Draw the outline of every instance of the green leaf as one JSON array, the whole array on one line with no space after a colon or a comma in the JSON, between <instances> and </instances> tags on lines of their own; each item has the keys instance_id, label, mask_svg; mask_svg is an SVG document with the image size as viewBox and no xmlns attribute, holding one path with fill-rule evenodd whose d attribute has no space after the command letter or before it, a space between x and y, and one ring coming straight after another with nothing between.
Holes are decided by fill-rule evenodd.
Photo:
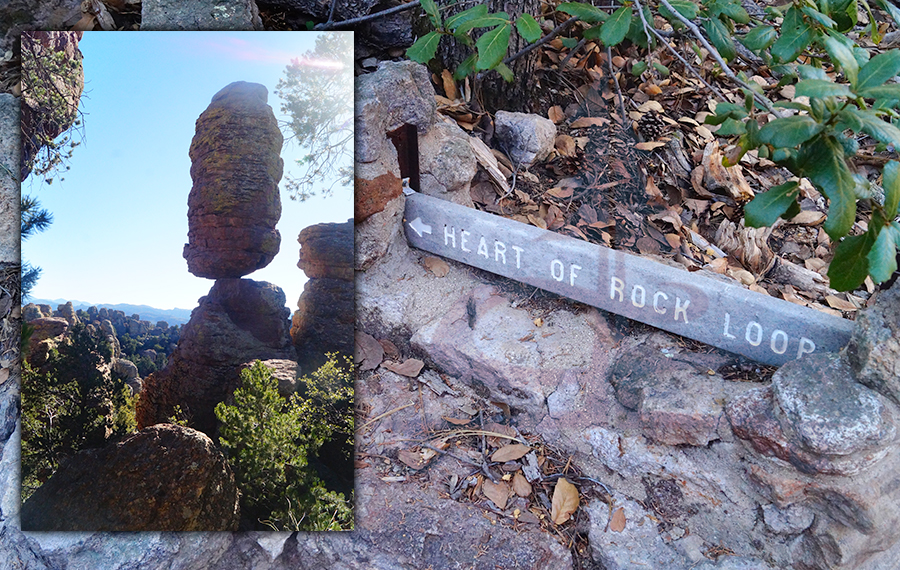
<instances>
[{"instance_id":1,"label":"green leaf","mask_svg":"<svg viewBox=\"0 0 900 570\"><path fill-rule=\"evenodd\" d=\"M789 182L773 187L761 194L757 194L745 207L745 224L750 227L764 227L773 225L777 219L787 212L791 205L796 204L799 193L799 184L795 182Z\"/></svg>"},{"instance_id":2,"label":"green leaf","mask_svg":"<svg viewBox=\"0 0 900 570\"><path fill-rule=\"evenodd\" d=\"M704 20L703 25L712 43L726 61L730 61L736 57L736 51L731 38L727 29L719 19L715 18Z\"/></svg>"},{"instance_id":3,"label":"green leaf","mask_svg":"<svg viewBox=\"0 0 900 570\"><path fill-rule=\"evenodd\" d=\"M562 43L564 47L571 49L578 45L578 40L570 37L566 37L561 39L561 43ZM597 29L600 27L598 26L589 29L585 33L587 36L587 32L591 30ZM599 35L599 29L598 32Z\"/></svg>"},{"instance_id":4,"label":"green leaf","mask_svg":"<svg viewBox=\"0 0 900 570\"><path fill-rule=\"evenodd\" d=\"M658 71L661 75L666 76L670 75L670 70L664 65L658 61L654 61L653 64L654 69Z\"/></svg>"},{"instance_id":5,"label":"green leaf","mask_svg":"<svg viewBox=\"0 0 900 570\"><path fill-rule=\"evenodd\" d=\"M880 86L858 91L859 95L866 98L892 100L900 100L900 84L888 84Z\"/></svg>"},{"instance_id":6,"label":"green leaf","mask_svg":"<svg viewBox=\"0 0 900 570\"><path fill-rule=\"evenodd\" d=\"M631 72L634 76L639 76L648 69L648 65L645 60L641 60L634 63L632 67Z\"/></svg>"},{"instance_id":7,"label":"green leaf","mask_svg":"<svg viewBox=\"0 0 900 570\"><path fill-rule=\"evenodd\" d=\"M497 66L503 59L507 52L508 48L511 31L511 26L508 22L485 33L477 40L476 45L478 53L478 59L476 63L476 70L482 70L491 69Z\"/></svg>"},{"instance_id":8,"label":"green leaf","mask_svg":"<svg viewBox=\"0 0 900 570\"><path fill-rule=\"evenodd\" d=\"M579 2L566 2L557 6L557 10L573 16L577 16L581 20L587 23L592 23L605 22L609 16L604 12L592 5Z\"/></svg>"},{"instance_id":9,"label":"green leaf","mask_svg":"<svg viewBox=\"0 0 900 570\"><path fill-rule=\"evenodd\" d=\"M792 101L778 101L774 103L775 107L792 109L805 111L808 112L811 110L810 106L800 103Z\"/></svg>"},{"instance_id":10,"label":"green leaf","mask_svg":"<svg viewBox=\"0 0 900 570\"><path fill-rule=\"evenodd\" d=\"M462 25L469 21L485 17L488 13L488 9L486 4L478 4L478 5L448 17L445 22L445 25L448 30L455 31Z\"/></svg>"},{"instance_id":11,"label":"green leaf","mask_svg":"<svg viewBox=\"0 0 900 570\"><path fill-rule=\"evenodd\" d=\"M716 104L715 115L709 115L705 118L704 123L707 124L717 125L723 123L727 118L741 119L747 116L746 110L741 106L727 102L720 102Z\"/></svg>"},{"instance_id":12,"label":"green leaf","mask_svg":"<svg viewBox=\"0 0 900 570\"><path fill-rule=\"evenodd\" d=\"M896 24L900 24L900 7L895 6L890 0L875 0L878 5L884 10L889 13Z\"/></svg>"},{"instance_id":13,"label":"green leaf","mask_svg":"<svg viewBox=\"0 0 900 570\"><path fill-rule=\"evenodd\" d=\"M807 24L803 24L795 29L783 28L781 36L772 46L770 50L772 56L782 63L788 63L793 61L808 47L814 36L813 30Z\"/></svg>"},{"instance_id":14,"label":"green leaf","mask_svg":"<svg viewBox=\"0 0 900 570\"><path fill-rule=\"evenodd\" d=\"M458 66L454 72L454 79L458 81L474 73L475 71L475 63L477 59L477 54L473 53L468 57Z\"/></svg>"},{"instance_id":15,"label":"green leaf","mask_svg":"<svg viewBox=\"0 0 900 570\"><path fill-rule=\"evenodd\" d=\"M411 46L407 50L406 54L408 58L419 63L426 64L434 58L439 43L442 35L436 31L432 31L421 37Z\"/></svg>"},{"instance_id":16,"label":"green leaf","mask_svg":"<svg viewBox=\"0 0 900 570\"><path fill-rule=\"evenodd\" d=\"M530 44L536 41L541 37L542 33L541 29L534 17L529 14L525 13L518 18L516 22L516 27L521 37Z\"/></svg>"},{"instance_id":17,"label":"green leaf","mask_svg":"<svg viewBox=\"0 0 900 570\"><path fill-rule=\"evenodd\" d=\"M621 43L628 31L631 20L632 8L629 4L616 10L606 22L602 24L599 40L606 46L612 47Z\"/></svg>"},{"instance_id":18,"label":"green leaf","mask_svg":"<svg viewBox=\"0 0 900 570\"><path fill-rule=\"evenodd\" d=\"M716 136L728 136L741 135L746 132L746 127L744 123L731 118L727 118L716 131Z\"/></svg>"},{"instance_id":19,"label":"green leaf","mask_svg":"<svg viewBox=\"0 0 900 570\"><path fill-rule=\"evenodd\" d=\"M897 246L894 239L894 234L889 226L885 226L880 231L877 238L867 256L868 264L868 272L876 284L881 283L888 280L897 269L897 258L896 254Z\"/></svg>"},{"instance_id":20,"label":"green leaf","mask_svg":"<svg viewBox=\"0 0 900 570\"><path fill-rule=\"evenodd\" d=\"M820 131L822 126L810 117L798 115L773 120L763 126L758 135L760 141L778 148L792 148L810 139Z\"/></svg>"},{"instance_id":21,"label":"green leaf","mask_svg":"<svg viewBox=\"0 0 900 570\"><path fill-rule=\"evenodd\" d=\"M884 206L886 218L891 221L897 216L900 205L900 164L896 161L889 161L885 166L883 170L883 175L882 186L885 192L885 197Z\"/></svg>"},{"instance_id":22,"label":"green leaf","mask_svg":"<svg viewBox=\"0 0 900 570\"><path fill-rule=\"evenodd\" d=\"M758 52L769 47L775 42L777 35L774 27L770 26L758 26L745 35L741 41L746 48L754 52Z\"/></svg>"},{"instance_id":23,"label":"green leaf","mask_svg":"<svg viewBox=\"0 0 900 570\"><path fill-rule=\"evenodd\" d=\"M514 79L514 75L511 69L505 64L501 62L495 68L496 70L506 82L512 82Z\"/></svg>"},{"instance_id":24,"label":"green leaf","mask_svg":"<svg viewBox=\"0 0 900 570\"><path fill-rule=\"evenodd\" d=\"M807 79L801 81L796 84L795 96L803 96L820 98L840 96L849 97L853 95L846 84L838 84L831 81L819 79Z\"/></svg>"},{"instance_id":25,"label":"green leaf","mask_svg":"<svg viewBox=\"0 0 900 570\"><path fill-rule=\"evenodd\" d=\"M805 14L811 19L821 24L827 28L833 28L836 24L834 20L826 15L808 6L804 6L801 10Z\"/></svg>"},{"instance_id":26,"label":"green leaf","mask_svg":"<svg viewBox=\"0 0 900 570\"><path fill-rule=\"evenodd\" d=\"M683 0L676 0L669 2L676 11L687 19L692 20L696 18L699 12L699 8L698 5L692 2ZM659 13L667 20L673 23L680 22L675 14L663 5L659 4Z\"/></svg>"},{"instance_id":27,"label":"green leaf","mask_svg":"<svg viewBox=\"0 0 900 570\"><path fill-rule=\"evenodd\" d=\"M721 8L721 13L725 15L735 22L742 24L748 24L750 20L749 16L745 9L738 3L729 2L722 5Z\"/></svg>"},{"instance_id":28,"label":"green leaf","mask_svg":"<svg viewBox=\"0 0 900 570\"><path fill-rule=\"evenodd\" d=\"M476 28L481 28L510 25L508 14L505 12L499 12L495 14L489 14L467 20L456 27L455 34L462 34Z\"/></svg>"},{"instance_id":29,"label":"green leaf","mask_svg":"<svg viewBox=\"0 0 900 570\"><path fill-rule=\"evenodd\" d=\"M859 236L849 236L845 238L837 245L834 256L828 271L831 287L839 291L849 291L858 288L863 282L869 271L869 263L867 255L871 248L873 243L870 235L867 233Z\"/></svg>"},{"instance_id":30,"label":"green leaf","mask_svg":"<svg viewBox=\"0 0 900 570\"><path fill-rule=\"evenodd\" d=\"M838 63L854 90L857 85L857 78L859 70L859 65L853 53L852 49L848 47L842 42L832 36L824 36L821 40L824 48L834 62Z\"/></svg>"},{"instance_id":31,"label":"green leaf","mask_svg":"<svg viewBox=\"0 0 900 570\"><path fill-rule=\"evenodd\" d=\"M825 136L801 148L798 164L800 170L830 201L828 215L824 227L829 236L836 241L849 232L855 220L856 212L856 182L845 160L843 147L834 136Z\"/></svg>"},{"instance_id":32,"label":"green leaf","mask_svg":"<svg viewBox=\"0 0 900 570\"><path fill-rule=\"evenodd\" d=\"M812 79L829 80L829 77L823 68L804 64L799 64L796 69L798 76L802 79Z\"/></svg>"},{"instance_id":33,"label":"green leaf","mask_svg":"<svg viewBox=\"0 0 900 570\"><path fill-rule=\"evenodd\" d=\"M894 49L875 56L859 70L857 86L855 91L860 92L870 88L883 85L887 80L892 78L900 73L900 50Z\"/></svg>"},{"instance_id":34,"label":"green leaf","mask_svg":"<svg viewBox=\"0 0 900 570\"><path fill-rule=\"evenodd\" d=\"M441 28L441 19L438 7L437 6L435 0L421 0L420 5L426 13L433 26L436 28Z\"/></svg>"},{"instance_id":35,"label":"green leaf","mask_svg":"<svg viewBox=\"0 0 900 570\"><path fill-rule=\"evenodd\" d=\"M887 144L893 144L895 147L900 148L900 130L892 124L882 120L878 115L871 111L864 111L852 108L848 110L859 119L862 124L862 130L877 140Z\"/></svg>"}]
</instances>

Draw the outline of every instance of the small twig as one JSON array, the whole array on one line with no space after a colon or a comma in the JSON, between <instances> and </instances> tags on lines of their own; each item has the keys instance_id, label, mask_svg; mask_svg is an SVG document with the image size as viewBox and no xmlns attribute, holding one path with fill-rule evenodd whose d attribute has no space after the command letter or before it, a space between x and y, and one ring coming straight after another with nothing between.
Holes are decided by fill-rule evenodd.
<instances>
[{"instance_id":1,"label":"small twig","mask_svg":"<svg viewBox=\"0 0 900 570\"><path fill-rule=\"evenodd\" d=\"M624 104L624 100L617 76L613 67L611 49L608 45L606 48L607 60L610 73L615 84L616 91L622 117L622 126L626 125L628 122L628 118Z\"/></svg>"},{"instance_id":2,"label":"small twig","mask_svg":"<svg viewBox=\"0 0 900 570\"><path fill-rule=\"evenodd\" d=\"M565 57L559 64L558 67L557 72L561 74L565 68L568 62L587 42L587 38L582 38L569 52Z\"/></svg>"},{"instance_id":3,"label":"small twig","mask_svg":"<svg viewBox=\"0 0 900 570\"><path fill-rule=\"evenodd\" d=\"M415 405L415 401L406 405L398 407L377 416L366 422L362 425L360 429L364 429L371 424L377 421L404 409Z\"/></svg>"},{"instance_id":4,"label":"small twig","mask_svg":"<svg viewBox=\"0 0 900 570\"><path fill-rule=\"evenodd\" d=\"M762 104L768 111L777 117L781 117L782 115L768 98L754 91L752 87L738 77L730 68L719 53L706 39L696 24L682 15L666 0L659 0L678 20L682 22L701 43L708 52L716 61L725 74L733 81L751 92L755 100Z\"/></svg>"},{"instance_id":5,"label":"small twig","mask_svg":"<svg viewBox=\"0 0 900 570\"><path fill-rule=\"evenodd\" d=\"M469 459L458 456L452 453L438 448L426 443L422 443L421 446L423 447L447 456L457 460L457 461L477 467L481 467L478 463Z\"/></svg>"},{"instance_id":6,"label":"small twig","mask_svg":"<svg viewBox=\"0 0 900 570\"><path fill-rule=\"evenodd\" d=\"M334 12L335 14L336 5L338 0L332 0L331 6L326 24L330 24L333 22Z\"/></svg>"},{"instance_id":7,"label":"small twig","mask_svg":"<svg viewBox=\"0 0 900 570\"><path fill-rule=\"evenodd\" d=\"M411 9L420 5L420 0L414 0L411 2L375 13L338 22L327 22L314 26L314 30L318 31L327 30L352 26L397 13Z\"/></svg>"},{"instance_id":8,"label":"small twig","mask_svg":"<svg viewBox=\"0 0 900 570\"><path fill-rule=\"evenodd\" d=\"M723 93L706 81L698 71L683 57L679 54L657 30L646 21L640 2L640 0L634 0L646 34L648 31L653 33L662 44L666 47L668 51L682 63L688 71L698 79L722 101L728 101Z\"/></svg>"}]
</instances>

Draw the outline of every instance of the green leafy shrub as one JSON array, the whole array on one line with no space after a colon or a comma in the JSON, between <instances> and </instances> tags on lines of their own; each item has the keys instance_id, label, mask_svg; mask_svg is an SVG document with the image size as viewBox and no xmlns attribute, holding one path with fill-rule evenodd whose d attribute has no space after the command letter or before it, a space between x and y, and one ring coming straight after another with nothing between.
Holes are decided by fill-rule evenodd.
<instances>
[{"instance_id":1,"label":"green leafy shrub","mask_svg":"<svg viewBox=\"0 0 900 570\"><path fill-rule=\"evenodd\" d=\"M104 373L101 369L108 363L111 350L105 340L93 338L83 325L75 325L70 331L68 339L51 353L46 364L39 369L33 368L27 361L23 363L22 382L22 460L23 500L54 473L63 459L83 449L103 447L108 441L134 432L136 428L135 403L129 387L121 380Z\"/></svg>"},{"instance_id":2,"label":"green leafy shrub","mask_svg":"<svg viewBox=\"0 0 900 570\"><path fill-rule=\"evenodd\" d=\"M310 389L308 397L293 396L287 401L279 395L277 378L259 360L241 373L242 385L234 393L232 406L221 402L214 410L221 424L219 441L234 471L241 494L242 519L279 530L337 530L353 528L351 499L328 488L309 465L309 459L333 433L346 429L348 422L339 412L339 406L316 406L315 398L322 396L319 402L335 402L326 392L328 386L340 381L341 375L333 358L315 374L320 375L307 385ZM352 419L348 423L352 434ZM352 392L350 413L352 418Z\"/></svg>"},{"instance_id":3,"label":"green leafy shrub","mask_svg":"<svg viewBox=\"0 0 900 570\"><path fill-rule=\"evenodd\" d=\"M643 48L653 47L662 36L652 27L655 14L665 18L700 58L702 46L718 64L717 71L742 90L744 102L720 101L706 123L719 126L716 136L731 137L736 149L726 155L725 166L735 164L750 149L786 168L798 177L805 177L830 201L825 230L837 245L829 270L830 286L843 291L857 289L869 275L875 283L886 282L897 269L897 253L900 248L900 225L895 221L900 203L900 163L891 160L884 166L880 190L854 171L853 164L863 135L878 141L877 150L900 150L900 86L894 79L900 72L900 50L892 49L871 57L869 50L857 44L845 33L854 30L878 44L882 37L871 5L865 0L796 0L766 8L763 14L750 16L738 0L660 0L644 5L638 0L624 2L610 14L597 7L581 2L563 2L555 10L579 19L582 37L612 48L626 40ZM473 48L474 54L456 69L457 80L474 72L494 69L510 82L514 77L504 62L512 24L505 13L490 14L482 4L443 20L434 0L422 0L422 7L435 30L420 37L406 53L409 58L424 64L434 59L440 39L448 36ZM756 227L773 224L779 217L791 217L799 212L799 182L789 181L756 196L745 208L745 224ZM738 43L761 59L779 81L779 86L794 85L796 97L809 97L809 104L793 101L772 104L758 84L727 66L739 53ZM870 200L873 211L863 234L850 236L856 217L858 200ZM540 41L541 29L531 16L523 15L516 23L522 36L531 42ZM632 66L634 75L656 72L668 75L668 70L658 62L641 61ZM895 23L900 22L900 8L887 0L873 0ZM474 43L468 33L476 28L492 28ZM860 7L868 14L868 25L860 28L858 18ZM562 38L563 45L575 47L575 38Z\"/></svg>"}]
</instances>

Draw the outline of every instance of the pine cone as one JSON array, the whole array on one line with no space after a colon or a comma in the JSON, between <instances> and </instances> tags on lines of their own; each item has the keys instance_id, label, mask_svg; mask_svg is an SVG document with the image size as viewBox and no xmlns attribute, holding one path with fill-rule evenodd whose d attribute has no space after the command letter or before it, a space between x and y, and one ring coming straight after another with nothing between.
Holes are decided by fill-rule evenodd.
<instances>
[{"instance_id":1,"label":"pine cone","mask_svg":"<svg viewBox=\"0 0 900 570\"><path fill-rule=\"evenodd\" d=\"M653 141L659 138L665 131L667 125L657 113L651 111L643 115L637 122L637 128L638 132L645 141Z\"/></svg>"}]
</instances>

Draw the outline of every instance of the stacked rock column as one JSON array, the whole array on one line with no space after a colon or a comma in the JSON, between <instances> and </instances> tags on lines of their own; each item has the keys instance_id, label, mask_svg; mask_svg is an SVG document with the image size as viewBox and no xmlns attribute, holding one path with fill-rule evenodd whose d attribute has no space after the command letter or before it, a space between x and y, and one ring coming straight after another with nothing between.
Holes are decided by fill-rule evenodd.
<instances>
[{"instance_id":1,"label":"stacked rock column","mask_svg":"<svg viewBox=\"0 0 900 570\"><path fill-rule=\"evenodd\" d=\"M255 359L297 359L289 333L289 316L283 291L275 285L240 278L269 264L278 252L281 238L276 226L282 212L278 184L284 170L280 154L283 138L271 107L267 103L267 90L263 85L236 81L215 94L208 108L199 116L190 149L192 185L188 200L189 239L182 252L192 275L216 280L208 295L200 300L166 369L146 378L137 413L140 428L169 420L178 405L191 426L212 436L216 430L215 405L225 400L238 385L241 365Z\"/></svg>"}]
</instances>

